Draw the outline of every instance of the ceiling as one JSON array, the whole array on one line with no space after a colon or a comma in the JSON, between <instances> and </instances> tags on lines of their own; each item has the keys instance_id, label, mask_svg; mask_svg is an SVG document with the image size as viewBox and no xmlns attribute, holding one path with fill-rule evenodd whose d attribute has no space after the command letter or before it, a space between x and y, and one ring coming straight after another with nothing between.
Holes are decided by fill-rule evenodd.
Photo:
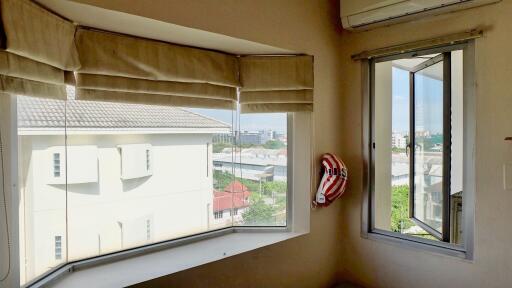
<instances>
[{"instance_id":1,"label":"ceiling","mask_svg":"<svg viewBox=\"0 0 512 288\"><path fill-rule=\"evenodd\" d=\"M177 25L148 18L116 11L106 9L66 0L34 0L48 9L80 25L115 32L146 38L184 45L216 50L239 55L254 54L297 54L293 51L284 49L224 35Z\"/></svg>"}]
</instances>

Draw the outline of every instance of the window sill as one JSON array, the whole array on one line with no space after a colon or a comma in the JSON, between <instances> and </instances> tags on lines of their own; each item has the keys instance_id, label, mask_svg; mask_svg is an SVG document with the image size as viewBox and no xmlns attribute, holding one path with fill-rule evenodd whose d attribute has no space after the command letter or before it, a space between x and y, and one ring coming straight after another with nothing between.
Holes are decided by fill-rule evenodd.
<instances>
[{"instance_id":1,"label":"window sill","mask_svg":"<svg viewBox=\"0 0 512 288\"><path fill-rule=\"evenodd\" d=\"M411 236L402 235L398 236L394 232L390 232L378 230L380 232L374 232L362 233L362 237L369 240L378 241L386 243L404 248L424 251L458 258L465 260L472 261L473 259L471 254L465 251L463 247L458 247L451 244L440 242L439 243L421 239Z\"/></svg>"},{"instance_id":2,"label":"window sill","mask_svg":"<svg viewBox=\"0 0 512 288\"><path fill-rule=\"evenodd\" d=\"M159 251L103 264L86 267L75 267L71 264L63 267L60 274L53 279L51 287L124 287L160 277L219 260L303 235L308 232L263 232L249 231L247 232L236 232Z\"/></svg>"}]
</instances>

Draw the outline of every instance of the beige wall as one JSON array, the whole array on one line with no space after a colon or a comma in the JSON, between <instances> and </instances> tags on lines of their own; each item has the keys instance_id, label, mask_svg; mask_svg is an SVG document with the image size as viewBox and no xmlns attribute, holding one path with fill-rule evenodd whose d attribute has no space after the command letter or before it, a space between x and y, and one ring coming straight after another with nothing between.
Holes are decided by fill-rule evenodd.
<instances>
[{"instance_id":1,"label":"beige wall","mask_svg":"<svg viewBox=\"0 0 512 288\"><path fill-rule=\"evenodd\" d=\"M314 142L316 160L323 152L332 152L341 154L341 135L351 135L353 128L346 131L342 131L341 96L341 79L352 72L340 67L340 28L338 0L307 1L295 0L280 1L270 0L224 0L220 1L204 0L187 1L181 0L154 0L150 1L130 0L80 0L78 1L185 26L218 33L310 54L315 56L315 110L319 111L314 116L316 135ZM343 236L340 232L339 202L326 209L313 211L311 215L311 233L305 236L197 268L145 283L140 287L220 287L274 287L278 286L299 287L322 287L329 286L336 281L336 273L339 267L338 256Z\"/></svg>"},{"instance_id":2,"label":"beige wall","mask_svg":"<svg viewBox=\"0 0 512 288\"><path fill-rule=\"evenodd\" d=\"M351 170L351 189L342 203L341 211L343 243L340 247L341 264L340 277L353 280L370 287L512 287L512 232L510 228L512 193L503 189L502 164L512 161L512 144L504 141L505 136L512 136L512 101L510 85L512 78L512 1L505 0L499 4L426 19L417 22L392 26L362 33L343 33L340 51L343 62L342 67L345 76L340 79L342 86L342 97L343 131L350 131L350 137L343 137L343 154ZM360 64L350 60L350 55L357 52L470 29L483 26L487 30L485 37L476 41L476 117L477 121L476 134L476 168L475 261L468 261L360 238L360 222L362 187L361 121Z\"/></svg>"}]
</instances>

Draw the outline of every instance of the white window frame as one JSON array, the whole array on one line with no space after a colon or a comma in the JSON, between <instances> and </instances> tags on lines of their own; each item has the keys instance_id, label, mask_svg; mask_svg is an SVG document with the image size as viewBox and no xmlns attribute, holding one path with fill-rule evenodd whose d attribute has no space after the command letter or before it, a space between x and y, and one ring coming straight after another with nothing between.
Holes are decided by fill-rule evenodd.
<instances>
[{"instance_id":1,"label":"white window frame","mask_svg":"<svg viewBox=\"0 0 512 288\"><path fill-rule=\"evenodd\" d=\"M66 263L30 281L23 287L44 287L48 285L54 287L123 287L164 276L245 252L307 234L310 229L310 192L312 188L311 176L312 158L312 112L294 112L287 115L288 157L287 225L280 227L259 227L235 226L125 250L106 255ZM11 187L8 199L9 210L8 217L12 235L17 235L19 230L19 211L18 186L17 115L16 96L5 97L11 110L0 117L0 124L3 124L2 137L9 144L4 146L4 154L10 155L6 159L9 169L7 187ZM20 274L19 243L14 243L11 247L11 272L8 287L20 287ZM126 273L127 268L138 273Z\"/></svg>"},{"instance_id":2,"label":"white window frame","mask_svg":"<svg viewBox=\"0 0 512 288\"><path fill-rule=\"evenodd\" d=\"M476 127L475 80L474 76L475 62L474 40L468 40L461 44L451 45L417 50L412 52L400 53L375 59L361 61L362 73L363 121L362 146L364 161L364 173L361 222L361 237L371 240L382 241L408 248L426 250L431 252L453 256L469 260L473 260L474 238L474 223L475 175L475 155L474 157ZM463 141L464 145L463 152L463 185L464 189L463 210L463 220L464 241L462 245L440 242L383 230L374 227L373 211L375 206L372 202L375 189L373 182L374 165L372 155L374 138L372 129L373 113L372 105L373 97L373 83L372 68L375 62L386 61L397 59L450 51L453 50L463 50Z\"/></svg>"}]
</instances>

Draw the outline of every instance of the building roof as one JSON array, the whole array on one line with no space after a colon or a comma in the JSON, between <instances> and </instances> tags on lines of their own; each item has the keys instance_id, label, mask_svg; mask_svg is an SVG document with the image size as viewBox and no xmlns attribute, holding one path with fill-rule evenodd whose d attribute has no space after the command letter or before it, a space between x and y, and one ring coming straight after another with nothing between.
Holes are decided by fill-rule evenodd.
<instances>
[{"instance_id":1,"label":"building roof","mask_svg":"<svg viewBox=\"0 0 512 288\"><path fill-rule=\"evenodd\" d=\"M229 124L177 107L102 102L69 100L65 101L30 97L18 97L18 124L20 128L30 128L34 129L43 128L64 128L65 124L68 129L90 129L94 130L103 129L141 129L198 128L213 128L230 129ZM64 116L67 109L67 124Z\"/></svg>"},{"instance_id":2,"label":"building roof","mask_svg":"<svg viewBox=\"0 0 512 288\"><path fill-rule=\"evenodd\" d=\"M250 148L242 149L241 153L235 153L233 156L232 148L226 148L220 153L213 153L213 158L214 162L223 162L230 163L232 162L260 166L287 166L287 154L286 149L281 149L277 150L273 149L257 148Z\"/></svg>"},{"instance_id":3,"label":"building roof","mask_svg":"<svg viewBox=\"0 0 512 288\"><path fill-rule=\"evenodd\" d=\"M248 187L238 181L234 181L232 182L224 188L224 192L232 193L236 193L247 192L249 191Z\"/></svg>"},{"instance_id":4,"label":"building roof","mask_svg":"<svg viewBox=\"0 0 512 288\"><path fill-rule=\"evenodd\" d=\"M240 192L236 193L214 191L213 207L213 211L216 212L234 208L243 208L249 206L248 198L250 194L249 190L243 193Z\"/></svg>"},{"instance_id":5,"label":"building roof","mask_svg":"<svg viewBox=\"0 0 512 288\"><path fill-rule=\"evenodd\" d=\"M224 191L214 191L213 208L214 212L216 212L234 208L240 208L247 207L249 204L248 197L250 196L250 192L247 186L238 181L233 181L224 188Z\"/></svg>"}]
</instances>

